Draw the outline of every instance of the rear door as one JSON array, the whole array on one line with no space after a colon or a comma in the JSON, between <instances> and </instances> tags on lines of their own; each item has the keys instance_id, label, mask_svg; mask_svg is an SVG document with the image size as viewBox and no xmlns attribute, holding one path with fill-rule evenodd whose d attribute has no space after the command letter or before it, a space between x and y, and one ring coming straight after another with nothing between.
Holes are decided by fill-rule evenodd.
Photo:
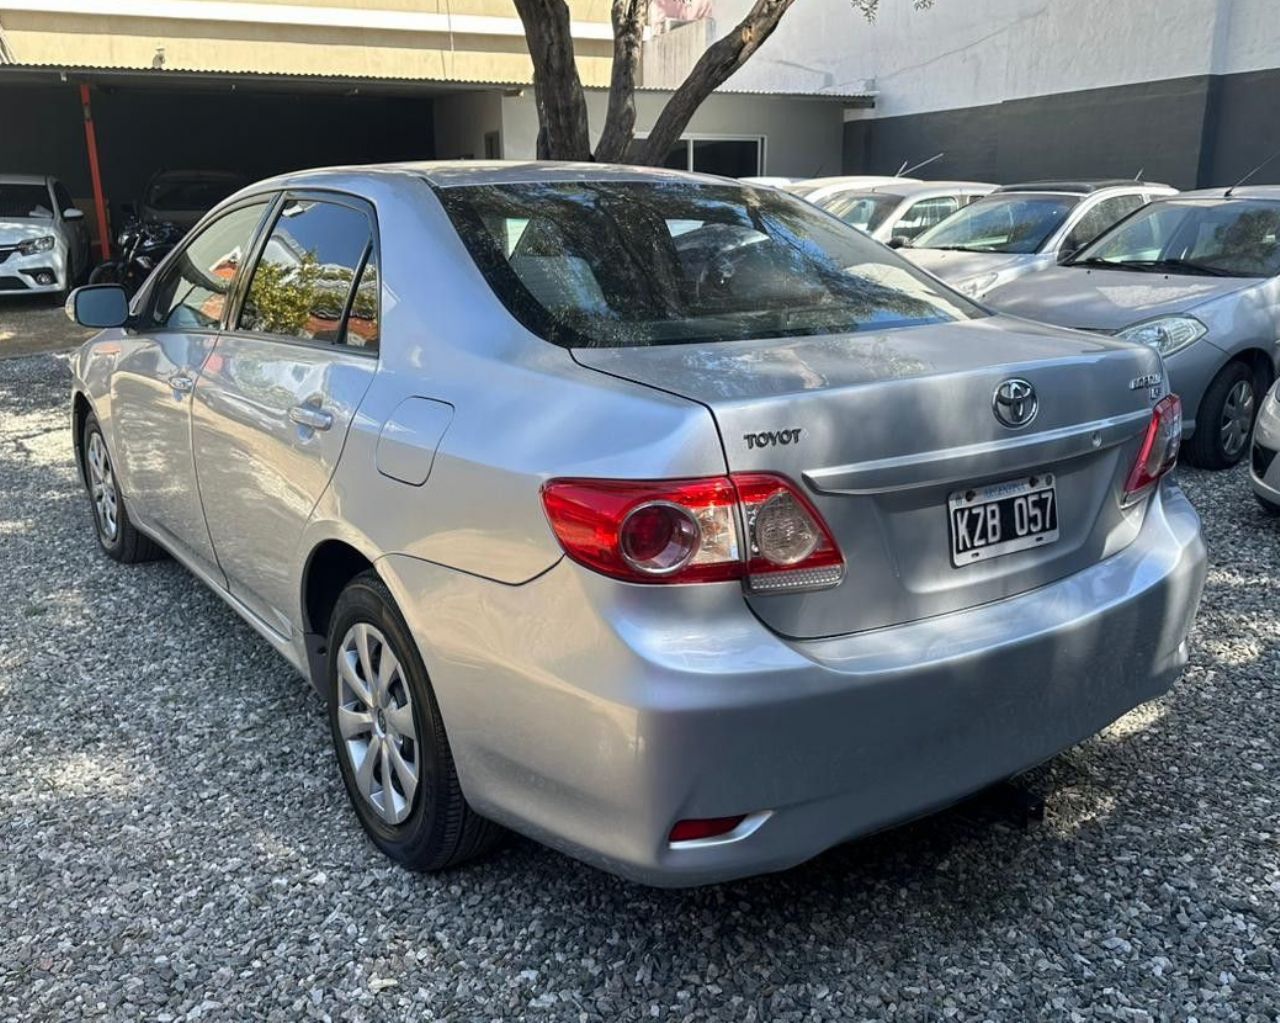
<instances>
[{"instance_id":1,"label":"rear door","mask_svg":"<svg viewBox=\"0 0 1280 1023\"><path fill-rule=\"evenodd\" d=\"M357 198L329 193L296 192L285 195L246 284L233 328L220 336L196 386L192 428L196 468L212 542L232 593L283 636L289 636L299 599L294 557L306 522L334 472L351 420L377 369L379 284L375 218L371 206Z\"/></svg>"},{"instance_id":2,"label":"rear door","mask_svg":"<svg viewBox=\"0 0 1280 1023\"><path fill-rule=\"evenodd\" d=\"M111 380L114 455L126 485L132 514L167 546L178 550L215 578L220 578L200 501L192 456L190 415L195 382L218 337L231 294L250 251L254 235L268 209L270 197L258 197L226 210L190 238L165 266L141 299L137 326L124 337Z\"/></svg>"}]
</instances>

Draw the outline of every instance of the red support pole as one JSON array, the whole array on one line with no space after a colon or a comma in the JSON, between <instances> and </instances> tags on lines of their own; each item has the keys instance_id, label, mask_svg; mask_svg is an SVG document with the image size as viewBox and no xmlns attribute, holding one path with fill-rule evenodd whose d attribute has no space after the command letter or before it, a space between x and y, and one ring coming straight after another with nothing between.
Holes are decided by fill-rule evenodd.
<instances>
[{"instance_id":1,"label":"red support pole","mask_svg":"<svg viewBox=\"0 0 1280 1023\"><path fill-rule=\"evenodd\" d=\"M97 208L97 220L100 248L103 261L110 260L110 238L107 213L102 185L95 127L92 117L89 86L82 83L79 87L83 114L86 140L94 201Z\"/></svg>"}]
</instances>

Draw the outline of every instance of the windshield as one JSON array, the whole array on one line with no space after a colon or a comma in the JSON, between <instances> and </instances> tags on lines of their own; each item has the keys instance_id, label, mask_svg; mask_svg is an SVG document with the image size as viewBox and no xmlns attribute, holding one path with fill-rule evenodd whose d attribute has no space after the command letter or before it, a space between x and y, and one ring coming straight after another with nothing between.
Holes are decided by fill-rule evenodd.
<instances>
[{"instance_id":1,"label":"windshield","mask_svg":"<svg viewBox=\"0 0 1280 1023\"><path fill-rule=\"evenodd\" d=\"M1233 277L1269 277L1280 274L1280 202L1234 199L1208 202L1167 200L1155 203L1134 214L1081 253L1072 263L1104 267L1111 265L1128 269Z\"/></svg>"},{"instance_id":2,"label":"windshield","mask_svg":"<svg viewBox=\"0 0 1280 1023\"><path fill-rule=\"evenodd\" d=\"M867 233L871 233L881 226L901 201L900 196L862 192L845 192L826 197L818 201L817 205L840 219L849 225Z\"/></svg>"},{"instance_id":3,"label":"windshield","mask_svg":"<svg viewBox=\"0 0 1280 1023\"><path fill-rule=\"evenodd\" d=\"M457 231L498 298L530 330L549 341L569 347L614 347L722 341L890 328L957 320L986 314L873 241L799 201L775 190L672 182L595 181L459 186L440 190L439 195Z\"/></svg>"},{"instance_id":4,"label":"windshield","mask_svg":"<svg viewBox=\"0 0 1280 1023\"><path fill-rule=\"evenodd\" d=\"M210 209L240 187L240 179L232 176L205 177L159 177L149 187L146 205L156 210L201 211Z\"/></svg>"},{"instance_id":5,"label":"windshield","mask_svg":"<svg viewBox=\"0 0 1280 1023\"><path fill-rule=\"evenodd\" d=\"M52 203L47 187L40 184L30 184L0 183L0 217L53 219L54 213Z\"/></svg>"},{"instance_id":6,"label":"windshield","mask_svg":"<svg viewBox=\"0 0 1280 1023\"><path fill-rule=\"evenodd\" d=\"M1066 219L1082 197L1072 195L1023 194L1008 193L983 198L956 213L915 239L912 247L1017 254L1036 253Z\"/></svg>"}]
</instances>

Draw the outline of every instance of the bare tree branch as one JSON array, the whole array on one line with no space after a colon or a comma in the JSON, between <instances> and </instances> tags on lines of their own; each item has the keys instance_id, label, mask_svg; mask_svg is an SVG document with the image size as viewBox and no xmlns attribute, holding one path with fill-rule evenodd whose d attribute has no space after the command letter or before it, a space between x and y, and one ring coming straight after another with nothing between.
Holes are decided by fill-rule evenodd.
<instances>
[{"instance_id":1,"label":"bare tree branch","mask_svg":"<svg viewBox=\"0 0 1280 1023\"><path fill-rule=\"evenodd\" d=\"M636 85L636 74L640 59L644 27L646 23L651 0L612 0L611 16L614 36L614 47L608 108L602 135L596 147L595 158L602 162L617 162L625 160L633 137L636 117L634 94Z\"/></svg>"},{"instance_id":2,"label":"bare tree branch","mask_svg":"<svg viewBox=\"0 0 1280 1023\"><path fill-rule=\"evenodd\" d=\"M523 24L534 71L535 98L539 117L538 155L539 159L591 160L587 105L575 60L570 24L570 10L565 0L513 0Z\"/></svg>"},{"instance_id":3,"label":"bare tree branch","mask_svg":"<svg viewBox=\"0 0 1280 1023\"><path fill-rule=\"evenodd\" d=\"M733 30L707 48L687 78L668 101L640 152L638 162L649 165L657 165L663 162L670 149L680 137L700 104L748 60L771 34L794 0L756 0L749 12Z\"/></svg>"}]
</instances>

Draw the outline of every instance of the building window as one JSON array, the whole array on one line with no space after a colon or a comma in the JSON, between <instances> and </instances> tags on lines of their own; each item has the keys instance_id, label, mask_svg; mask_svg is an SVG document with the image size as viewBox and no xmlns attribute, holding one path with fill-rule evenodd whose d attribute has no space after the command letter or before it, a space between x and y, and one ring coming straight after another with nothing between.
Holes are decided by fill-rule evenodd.
<instances>
[{"instance_id":1,"label":"building window","mask_svg":"<svg viewBox=\"0 0 1280 1023\"><path fill-rule=\"evenodd\" d=\"M663 167L738 178L762 174L764 137L707 137L691 136L683 138L670 150L662 163Z\"/></svg>"}]
</instances>

